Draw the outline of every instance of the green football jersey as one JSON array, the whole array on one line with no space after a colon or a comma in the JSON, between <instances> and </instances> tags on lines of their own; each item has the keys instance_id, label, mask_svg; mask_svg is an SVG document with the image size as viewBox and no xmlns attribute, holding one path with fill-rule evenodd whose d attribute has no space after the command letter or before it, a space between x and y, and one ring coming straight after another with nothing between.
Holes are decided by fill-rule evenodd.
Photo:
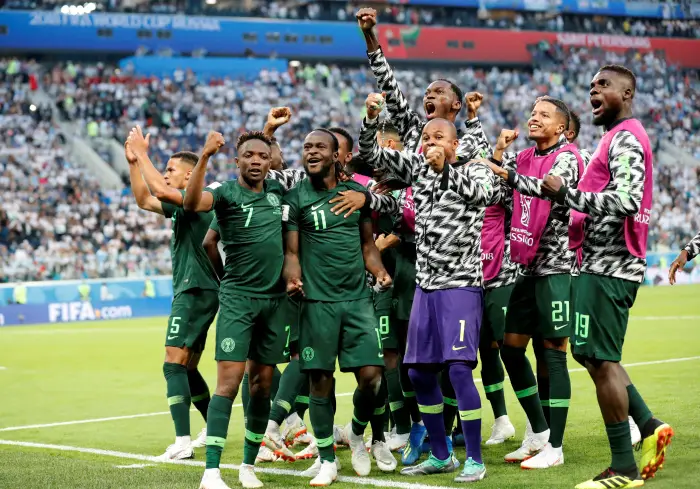
<instances>
[{"instance_id":1,"label":"green football jersey","mask_svg":"<svg viewBox=\"0 0 700 489\"><path fill-rule=\"evenodd\" d=\"M284 200L284 218L287 231L299 231L299 250L303 287L306 299L332 302L354 300L369 297L370 292L366 284L365 266L361 246L360 223L370 221L369 211L356 211L346 219L343 214L337 216L329 210L335 205L328 203L338 192L348 190L365 191L364 187L354 182L340 182L333 190L316 190L308 179L301 182L288 192Z\"/></svg>"},{"instance_id":2,"label":"green football jersey","mask_svg":"<svg viewBox=\"0 0 700 489\"><path fill-rule=\"evenodd\" d=\"M219 286L213 267L207 256L202 244L213 217L213 212L202 212L198 213L186 212L182 207L167 203L162 203L163 212L166 217L171 219L172 229L170 244L173 274L173 291L175 295L186 290L197 288L211 290L217 290Z\"/></svg>"},{"instance_id":3,"label":"green football jersey","mask_svg":"<svg viewBox=\"0 0 700 489\"><path fill-rule=\"evenodd\" d=\"M228 181L222 184L212 184L204 190L212 193L214 200L213 206L225 255L224 276L221 287L228 287L242 295L261 298L284 295L286 289L281 277L284 259L281 204L285 189L277 182L269 179L264 181L264 191L256 193L240 185L237 180Z\"/></svg>"}]
</instances>

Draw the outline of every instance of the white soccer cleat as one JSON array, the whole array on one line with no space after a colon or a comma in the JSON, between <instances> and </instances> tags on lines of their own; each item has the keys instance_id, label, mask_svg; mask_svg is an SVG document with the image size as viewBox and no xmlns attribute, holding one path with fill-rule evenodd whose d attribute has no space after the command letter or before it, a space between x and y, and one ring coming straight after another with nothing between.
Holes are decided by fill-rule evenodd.
<instances>
[{"instance_id":1,"label":"white soccer cleat","mask_svg":"<svg viewBox=\"0 0 700 489\"><path fill-rule=\"evenodd\" d=\"M351 431L351 423L347 423L349 424L344 427L340 425L334 425L333 430L334 441L336 446L349 446L349 439L346 432Z\"/></svg>"},{"instance_id":2,"label":"white soccer cleat","mask_svg":"<svg viewBox=\"0 0 700 489\"><path fill-rule=\"evenodd\" d=\"M166 449L165 453L157 457L157 460L161 462L166 462L170 461L191 459L194 458L194 452L190 443L184 444L176 443L171 445Z\"/></svg>"},{"instance_id":3,"label":"white soccer cleat","mask_svg":"<svg viewBox=\"0 0 700 489\"><path fill-rule=\"evenodd\" d=\"M206 428L207 427L203 428L195 439L191 444L192 448L201 448L206 446L206 439L207 435L206 432Z\"/></svg>"},{"instance_id":4,"label":"white soccer cleat","mask_svg":"<svg viewBox=\"0 0 700 489\"><path fill-rule=\"evenodd\" d=\"M631 444L634 446L641 442L642 438L640 430L633 418L629 415L629 419L631 438Z\"/></svg>"},{"instance_id":5,"label":"white soccer cleat","mask_svg":"<svg viewBox=\"0 0 700 489\"><path fill-rule=\"evenodd\" d=\"M514 437L515 433L515 429L510 421L508 416L504 415L496 419L493 425L491 436L485 443L485 445L495 445L504 443L507 440Z\"/></svg>"},{"instance_id":6,"label":"white soccer cleat","mask_svg":"<svg viewBox=\"0 0 700 489\"><path fill-rule=\"evenodd\" d=\"M332 462L324 461L321 464L319 472L310 482L310 486L317 487L329 486L336 481L337 477L338 470L336 464Z\"/></svg>"},{"instance_id":7,"label":"white soccer cleat","mask_svg":"<svg viewBox=\"0 0 700 489\"><path fill-rule=\"evenodd\" d=\"M307 432L304 432L295 437L291 442L291 446L295 447L301 445L309 445L316 442L315 437ZM289 441L287 446L290 446Z\"/></svg>"},{"instance_id":8,"label":"white soccer cleat","mask_svg":"<svg viewBox=\"0 0 700 489\"><path fill-rule=\"evenodd\" d=\"M387 445L389 447L390 451L394 452L399 450L405 447L408 442L411 433L401 434L394 433L390 438L386 439Z\"/></svg>"},{"instance_id":9,"label":"white soccer cleat","mask_svg":"<svg viewBox=\"0 0 700 489\"><path fill-rule=\"evenodd\" d=\"M319 474L322 464L320 457L317 457L313 465L301 473L301 476L306 477L314 478ZM341 470L341 464L339 460L336 455L335 459L336 473Z\"/></svg>"},{"instance_id":10,"label":"white soccer cleat","mask_svg":"<svg viewBox=\"0 0 700 489\"><path fill-rule=\"evenodd\" d=\"M232 489L222 480L221 476L220 469L216 468L217 469L206 469L200 484L199 489Z\"/></svg>"},{"instance_id":11,"label":"white soccer cleat","mask_svg":"<svg viewBox=\"0 0 700 489\"><path fill-rule=\"evenodd\" d=\"M349 446L352 453L351 460L352 466L358 476L366 476L370 473L371 467L371 462L369 454L366 448L364 440L362 436L355 435L352 431L350 423L346 428L346 435L349 441Z\"/></svg>"},{"instance_id":12,"label":"white soccer cleat","mask_svg":"<svg viewBox=\"0 0 700 489\"><path fill-rule=\"evenodd\" d=\"M295 454L295 460L302 460L309 459L317 457L319 453L317 445L315 439L311 436L311 443L301 451Z\"/></svg>"},{"instance_id":13,"label":"white soccer cleat","mask_svg":"<svg viewBox=\"0 0 700 489\"><path fill-rule=\"evenodd\" d=\"M385 442L377 441L371 446L371 453L375 460L379 469L384 472L393 472L397 466L397 461L391 452L388 446Z\"/></svg>"},{"instance_id":14,"label":"white soccer cleat","mask_svg":"<svg viewBox=\"0 0 700 489\"><path fill-rule=\"evenodd\" d=\"M299 439L305 436L308 432L307 428L302 419L295 413L294 413L288 417L285 422L286 424L281 436L287 445L288 446L296 445L303 442L309 438Z\"/></svg>"},{"instance_id":15,"label":"white soccer cleat","mask_svg":"<svg viewBox=\"0 0 700 489\"><path fill-rule=\"evenodd\" d=\"M543 449L536 455L522 462L520 467L523 469L545 469L564 464L564 456L562 447L557 448L553 448L550 443L547 443Z\"/></svg>"},{"instance_id":16,"label":"white soccer cleat","mask_svg":"<svg viewBox=\"0 0 700 489\"><path fill-rule=\"evenodd\" d=\"M261 444L258 454L257 454L255 463L263 463L276 462L281 459L269 448L265 444Z\"/></svg>"},{"instance_id":17,"label":"white soccer cleat","mask_svg":"<svg viewBox=\"0 0 700 489\"><path fill-rule=\"evenodd\" d=\"M263 483L258 479L254 471L254 466L246 464L241 464L239 471L239 481L244 489L255 489L263 487Z\"/></svg>"},{"instance_id":18,"label":"white soccer cleat","mask_svg":"<svg viewBox=\"0 0 700 489\"><path fill-rule=\"evenodd\" d=\"M265 446L272 450L276 456L286 461L295 461L295 454L287 447L278 431L276 432L272 431L268 431L263 438L263 442Z\"/></svg>"},{"instance_id":19,"label":"white soccer cleat","mask_svg":"<svg viewBox=\"0 0 700 489\"><path fill-rule=\"evenodd\" d=\"M547 443L549 438L550 430L548 429L541 433L534 433L528 436L522 443L521 447L515 451L504 456L505 461L509 463L522 462L536 455L544 448Z\"/></svg>"}]
</instances>

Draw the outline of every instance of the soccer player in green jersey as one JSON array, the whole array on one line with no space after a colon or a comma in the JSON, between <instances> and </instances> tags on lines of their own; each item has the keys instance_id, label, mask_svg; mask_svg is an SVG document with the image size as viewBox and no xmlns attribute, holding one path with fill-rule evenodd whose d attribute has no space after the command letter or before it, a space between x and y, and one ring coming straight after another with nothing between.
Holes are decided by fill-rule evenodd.
<instances>
[{"instance_id":1,"label":"soccer player in green jersey","mask_svg":"<svg viewBox=\"0 0 700 489\"><path fill-rule=\"evenodd\" d=\"M189 410L192 402L206 420L210 397L208 387L197 368L205 343L208 330L218 310L218 279L201 244L212 218L212 213L203 212L199 213L187 212L182 208L184 189L198 156L189 152L175 153L168 161L164 177L153 166L147 154L149 137L144 138L140 127L132 129L125 147L125 154L129 163L131 187L140 208L171 218L172 228L171 246L174 295L165 344L166 353L163 369L167 387L167 398L175 428L176 440L160 458L164 460L179 460L193 457L193 447L204 447L206 433L204 429L194 443L190 441L190 423Z\"/></svg>"},{"instance_id":2,"label":"soccer player in green jersey","mask_svg":"<svg viewBox=\"0 0 700 489\"><path fill-rule=\"evenodd\" d=\"M361 190L361 184L339 181L338 140L329 130L314 130L304 139L302 160L308 177L289 192L284 198L283 219L286 224L286 245L284 274L289 295L303 295L300 320L300 342L302 370L309 372L311 381L310 414L321 458L321 468L311 482L311 486L328 486L338 477L333 446L333 413L330 396L337 357L342 371L353 371L359 383L353 399L354 409L351 441L353 469L361 476L370 472L370 460L361 437L375 409L384 406L376 404L381 383L383 357L380 332L375 322L370 290L366 284L365 269L375 276L381 288L389 287L391 282L374 242L370 217L367 211L353 212L348 219L331 211L330 197L344 190Z\"/></svg>"},{"instance_id":3,"label":"soccer player in green jersey","mask_svg":"<svg viewBox=\"0 0 700 489\"><path fill-rule=\"evenodd\" d=\"M281 203L284 191L281 183L265 179L271 163L270 140L259 131L242 134L237 143L239 178L222 184L215 183L204 189L204 178L208 161L225 142L220 133L209 133L201 157L190 178L184 203L185 209L199 211L215 210L225 253L224 274L219 295L221 306L216 330L217 387L208 411L206 468L200 487L204 489L227 489L219 470L221 454L225 444L233 401L237 394L248 359L251 397L247 408L243 463L239 471L239 480L245 488L263 487L252 469L264 434L270 409L270 389L275 364L283 362L290 331L285 328L285 289L281 277L284 255L282 240Z\"/></svg>"}]
</instances>

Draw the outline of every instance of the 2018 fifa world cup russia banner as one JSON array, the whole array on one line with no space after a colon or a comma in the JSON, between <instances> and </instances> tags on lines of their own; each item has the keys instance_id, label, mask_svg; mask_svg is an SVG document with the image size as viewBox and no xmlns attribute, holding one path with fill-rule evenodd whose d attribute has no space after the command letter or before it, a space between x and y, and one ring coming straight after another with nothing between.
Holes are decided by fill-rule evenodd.
<instances>
[{"instance_id":1,"label":"2018 fifa world cup russia banner","mask_svg":"<svg viewBox=\"0 0 700 489\"><path fill-rule=\"evenodd\" d=\"M487 63L492 62L527 64L532 62L534 56L547 50L547 46L556 44L567 47L586 47L621 52L632 50L643 52L663 51L671 64L692 68L700 68L700 58L697 54L700 49L700 40L644 37L579 33L524 31L514 31L494 29L482 29L381 25L379 29L379 38L386 55L391 59L434 60Z\"/></svg>"},{"instance_id":2,"label":"2018 fifa world cup russia banner","mask_svg":"<svg viewBox=\"0 0 700 489\"><path fill-rule=\"evenodd\" d=\"M43 324L111 320L165 316L169 315L172 301L168 298L160 297L156 298L141 298L122 300L93 302L87 301L58 302L54 303L19 305L11 305L4 307L0 307L0 326Z\"/></svg>"}]
</instances>

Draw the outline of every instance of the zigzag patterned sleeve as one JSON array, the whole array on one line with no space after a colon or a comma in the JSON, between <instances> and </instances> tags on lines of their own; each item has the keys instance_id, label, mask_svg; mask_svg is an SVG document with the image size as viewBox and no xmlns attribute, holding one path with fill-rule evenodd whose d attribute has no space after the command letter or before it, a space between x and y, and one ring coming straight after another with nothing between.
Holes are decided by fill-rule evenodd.
<instances>
[{"instance_id":1,"label":"zigzag patterned sleeve","mask_svg":"<svg viewBox=\"0 0 700 489\"><path fill-rule=\"evenodd\" d=\"M405 154L388 148L384 149L379 147L376 136L378 125L378 119L370 120L364 117L359 139L359 155L368 165L386 172L397 179L409 185L412 185L412 177L414 165L416 162L420 163L420 156L413 154Z\"/></svg>"},{"instance_id":2,"label":"zigzag patterned sleeve","mask_svg":"<svg viewBox=\"0 0 700 489\"><path fill-rule=\"evenodd\" d=\"M578 163L574 154L568 151L558 154L554 164L548 174L561 177L566 187L575 187L579 177L578 173ZM516 172L512 172L512 186L519 192L524 195L542 198L544 198L541 189L542 179L521 175Z\"/></svg>"},{"instance_id":3,"label":"zigzag patterned sleeve","mask_svg":"<svg viewBox=\"0 0 700 489\"><path fill-rule=\"evenodd\" d=\"M281 171L271 170L268 173L266 178L278 181L285 189L285 190L289 190L302 180L306 178L306 173L304 170L294 169L286 169Z\"/></svg>"},{"instance_id":4,"label":"zigzag patterned sleeve","mask_svg":"<svg viewBox=\"0 0 700 489\"><path fill-rule=\"evenodd\" d=\"M476 158L488 158L494 153L478 117L465 122L465 133L460 140L457 150L457 156L461 158L465 158L470 160Z\"/></svg>"},{"instance_id":5,"label":"zigzag patterned sleeve","mask_svg":"<svg viewBox=\"0 0 700 489\"><path fill-rule=\"evenodd\" d=\"M485 207L493 204L495 180L495 176L491 170L486 165L476 162L468 165L464 173L448 165L448 172L449 184L448 189L453 191L462 197L467 204L477 207Z\"/></svg>"},{"instance_id":6,"label":"zigzag patterned sleeve","mask_svg":"<svg viewBox=\"0 0 700 489\"><path fill-rule=\"evenodd\" d=\"M398 212L399 206L397 199L390 195L382 195L374 193L370 191L370 209L378 212L383 214L394 215Z\"/></svg>"},{"instance_id":7,"label":"zigzag patterned sleeve","mask_svg":"<svg viewBox=\"0 0 700 489\"><path fill-rule=\"evenodd\" d=\"M401 140L405 142L405 138L412 128L421 124L422 120L421 116L411 109L396 80L393 72L380 47L377 51L368 54L371 69L377 81L377 86L380 92L385 92L386 96L387 110L392 121L398 130Z\"/></svg>"},{"instance_id":8,"label":"zigzag patterned sleeve","mask_svg":"<svg viewBox=\"0 0 700 489\"><path fill-rule=\"evenodd\" d=\"M684 248L688 254L688 261L694 258L700 254L700 231Z\"/></svg>"},{"instance_id":9,"label":"zigzag patterned sleeve","mask_svg":"<svg viewBox=\"0 0 700 489\"><path fill-rule=\"evenodd\" d=\"M580 191L576 189L568 189L565 198L566 205L578 211L586 213L592 216L600 216L625 217L635 215L639 210L643 194L645 177L644 152L640 142L630 131L620 131L614 136L610 146L608 158L611 180L606 189L598 193Z\"/></svg>"}]
</instances>

